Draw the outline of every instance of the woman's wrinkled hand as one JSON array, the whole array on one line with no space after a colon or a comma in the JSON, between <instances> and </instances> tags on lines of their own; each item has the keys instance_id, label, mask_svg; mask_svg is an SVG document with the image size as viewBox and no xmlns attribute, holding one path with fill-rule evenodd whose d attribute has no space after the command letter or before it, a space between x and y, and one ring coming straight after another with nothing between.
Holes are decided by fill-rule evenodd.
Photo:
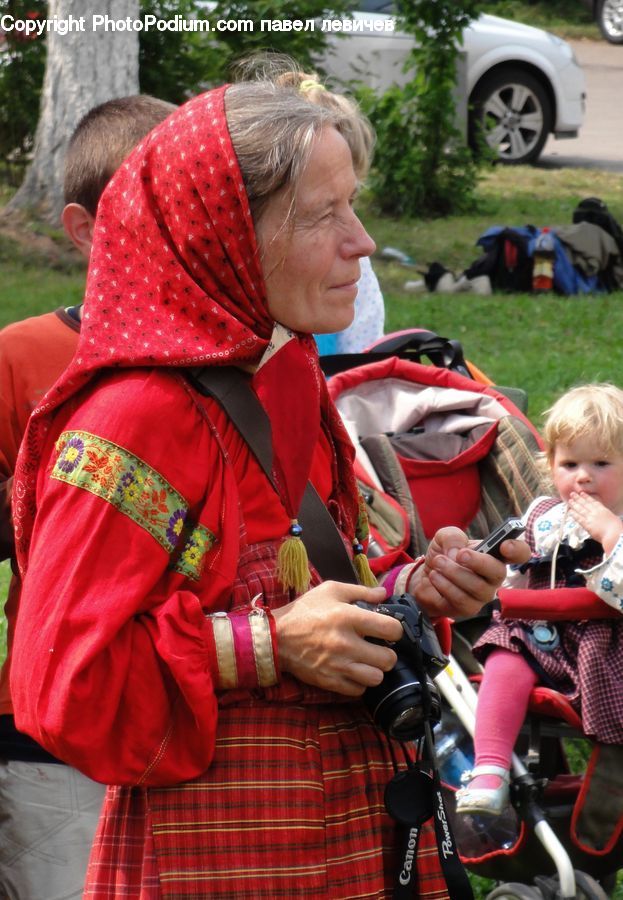
<instances>
[{"instance_id":1,"label":"woman's wrinkled hand","mask_svg":"<svg viewBox=\"0 0 623 900\"><path fill-rule=\"evenodd\" d=\"M369 642L366 638L373 638L383 642L396 642L402 634L401 624L391 617L354 605L357 600L375 605L387 598L383 587L369 588L350 584L327 581L285 606L273 611L276 624L280 668L307 684L352 697L360 696L367 687L380 684L385 673L394 667L397 654L388 646Z\"/></svg>"},{"instance_id":2,"label":"woman's wrinkled hand","mask_svg":"<svg viewBox=\"0 0 623 900\"><path fill-rule=\"evenodd\" d=\"M530 555L528 545L522 540L507 540L500 546L504 561L498 560L487 554L473 550L478 542L470 542L464 532L454 526L438 530L429 546L424 565L414 574L414 586L412 590L421 606L432 616L468 617L476 614L484 604L492 600L505 577L507 564L526 562Z\"/></svg>"}]
</instances>

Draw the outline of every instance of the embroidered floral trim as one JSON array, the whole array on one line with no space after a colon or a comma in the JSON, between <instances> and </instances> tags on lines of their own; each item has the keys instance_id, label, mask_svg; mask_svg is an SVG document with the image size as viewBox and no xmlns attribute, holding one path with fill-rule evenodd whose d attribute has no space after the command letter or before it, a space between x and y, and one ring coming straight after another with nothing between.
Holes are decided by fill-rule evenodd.
<instances>
[{"instance_id":1,"label":"embroidered floral trim","mask_svg":"<svg viewBox=\"0 0 623 900\"><path fill-rule=\"evenodd\" d=\"M143 461L125 449L96 435L81 431L64 432L59 438L56 445L58 456L51 473L51 477L90 492L114 506L151 534L169 554L178 546L188 512L186 501L162 476Z\"/></svg>"},{"instance_id":2,"label":"embroidered floral trim","mask_svg":"<svg viewBox=\"0 0 623 900\"><path fill-rule=\"evenodd\" d=\"M181 551L175 558L171 567L176 571L195 581L199 580L202 570L205 556L216 542L216 536L202 525L198 524L192 530L182 546Z\"/></svg>"},{"instance_id":3,"label":"embroidered floral trim","mask_svg":"<svg viewBox=\"0 0 623 900\"><path fill-rule=\"evenodd\" d=\"M587 570L576 570L585 576L587 587L592 590L606 603L623 613L623 533L619 538L611 553L603 558L602 562Z\"/></svg>"},{"instance_id":4,"label":"embroidered floral trim","mask_svg":"<svg viewBox=\"0 0 623 900\"><path fill-rule=\"evenodd\" d=\"M561 502L538 518L535 524L536 529L540 534L539 540L540 550L543 554L553 551L558 543L565 540L572 549L578 549L590 536L586 530L569 515L566 504Z\"/></svg>"}]
</instances>

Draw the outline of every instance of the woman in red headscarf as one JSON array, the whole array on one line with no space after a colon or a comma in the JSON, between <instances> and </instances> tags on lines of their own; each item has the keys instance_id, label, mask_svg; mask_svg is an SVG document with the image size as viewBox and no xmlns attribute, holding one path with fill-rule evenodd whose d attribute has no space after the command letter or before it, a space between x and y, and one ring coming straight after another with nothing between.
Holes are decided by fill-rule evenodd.
<instances>
[{"instance_id":1,"label":"woman in red headscarf","mask_svg":"<svg viewBox=\"0 0 623 900\"><path fill-rule=\"evenodd\" d=\"M341 330L352 318L359 264L375 248L351 207L357 183L338 112L316 107L290 89L259 83L235 85L200 95L175 112L142 142L110 182L98 209L79 347L72 364L32 417L16 471L14 505L18 552L24 585L15 639L12 685L17 724L51 752L110 786L92 856L85 895L96 897L376 898L389 896L393 879L395 829L383 806L383 787L411 751L377 731L359 699L367 686L378 684L397 658L390 646L403 632L396 620L353 605L355 600L381 601L385 589L324 581L314 569L288 568L281 550L298 539L296 518L307 479L314 484L347 543L361 540L351 444L326 393L311 333ZM406 570L421 605L432 615L470 614L491 598L504 576L505 565L468 549L463 533L447 528L435 538L424 568ZM235 366L245 372L272 425L273 486L218 403L199 394L185 374L195 366ZM419 864L419 896L444 897L434 846L423 836Z\"/></svg>"}]
</instances>

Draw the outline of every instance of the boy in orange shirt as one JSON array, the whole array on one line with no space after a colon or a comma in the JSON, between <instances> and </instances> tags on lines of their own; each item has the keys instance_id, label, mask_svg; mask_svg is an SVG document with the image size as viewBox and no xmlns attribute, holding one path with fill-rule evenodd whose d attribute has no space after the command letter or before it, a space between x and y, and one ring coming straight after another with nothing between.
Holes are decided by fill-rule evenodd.
<instances>
[{"instance_id":1,"label":"boy in orange shirt","mask_svg":"<svg viewBox=\"0 0 623 900\"><path fill-rule=\"evenodd\" d=\"M20 583L16 574L10 584L6 606L8 655L0 673L0 892L13 900L43 898L56 900L81 897L88 856L105 788L49 755L35 741L15 729L9 686L10 655L13 630L19 601ZM22 437L30 414L72 359L77 345L81 310L80 305L36 316L10 325L0 331L0 559L13 558L13 537L10 512L12 476ZM175 108L172 104L147 96L138 95L107 101L88 112L79 123L69 143L65 167L63 226L70 239L88 261L93 229L99 198L110 178L137 143Z\"/></svg>"}]
</instances>

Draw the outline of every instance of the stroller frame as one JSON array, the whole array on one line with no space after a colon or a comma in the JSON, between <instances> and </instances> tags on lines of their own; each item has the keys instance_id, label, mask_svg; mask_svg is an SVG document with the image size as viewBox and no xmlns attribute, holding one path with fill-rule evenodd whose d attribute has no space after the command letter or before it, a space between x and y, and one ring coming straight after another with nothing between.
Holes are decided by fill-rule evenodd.
<instances>
[{"instance_id":1,"label":"stroller frame","mask_svg":"<svg viewBox=\"0 0 623 900\"><path fill-rule=\"evenodd\" d=\"M561 899L572 900L576 897L576 878L572 862L567 852L547 820L545 814L538 806L534 798L536 782L518 755L514 753L512 759L513 783L521 788L523 797L518 806L523 816L531 818L535 834L552 860L558 873ZM448 666L436 677L435 682L445 700L453 710L463 726L473 739L478 694L455 658L451 654Z\"/></svg>"},{"instance_id":2,"label":"stroller frame","mask_svg":"<svg viewBox=\"0 0 623 900\"><path fill-rule=\"evenodd\" d=\"M470 871L496 881L499 885L487 896L487 900L573 900L608 900L606 884L612 887L622 863L620 835L601 852L592 852L573 840L574 820L589 775L572 775L560 771L560 763L567 763L562 745L562 738L580 738L591 742L581 729L581 720L561 695L550 689L537 686L532 692L531 705L512 757L510 793L511 806L517 815L517 823L528 830L518 836L516 845L508 855L500 849L479 854L462 853L464 863ZM453 626L453 646L448 665L434 680L443 699L442 729L446 709L457 721L471 739L474 735L478 694L473 682L479 680L483 669L470 652L473 639L482 629L481 615L473 619L458 620ZM486 822L497 823L496 817L487 817Z\"/></svg>"}]
</instances>

